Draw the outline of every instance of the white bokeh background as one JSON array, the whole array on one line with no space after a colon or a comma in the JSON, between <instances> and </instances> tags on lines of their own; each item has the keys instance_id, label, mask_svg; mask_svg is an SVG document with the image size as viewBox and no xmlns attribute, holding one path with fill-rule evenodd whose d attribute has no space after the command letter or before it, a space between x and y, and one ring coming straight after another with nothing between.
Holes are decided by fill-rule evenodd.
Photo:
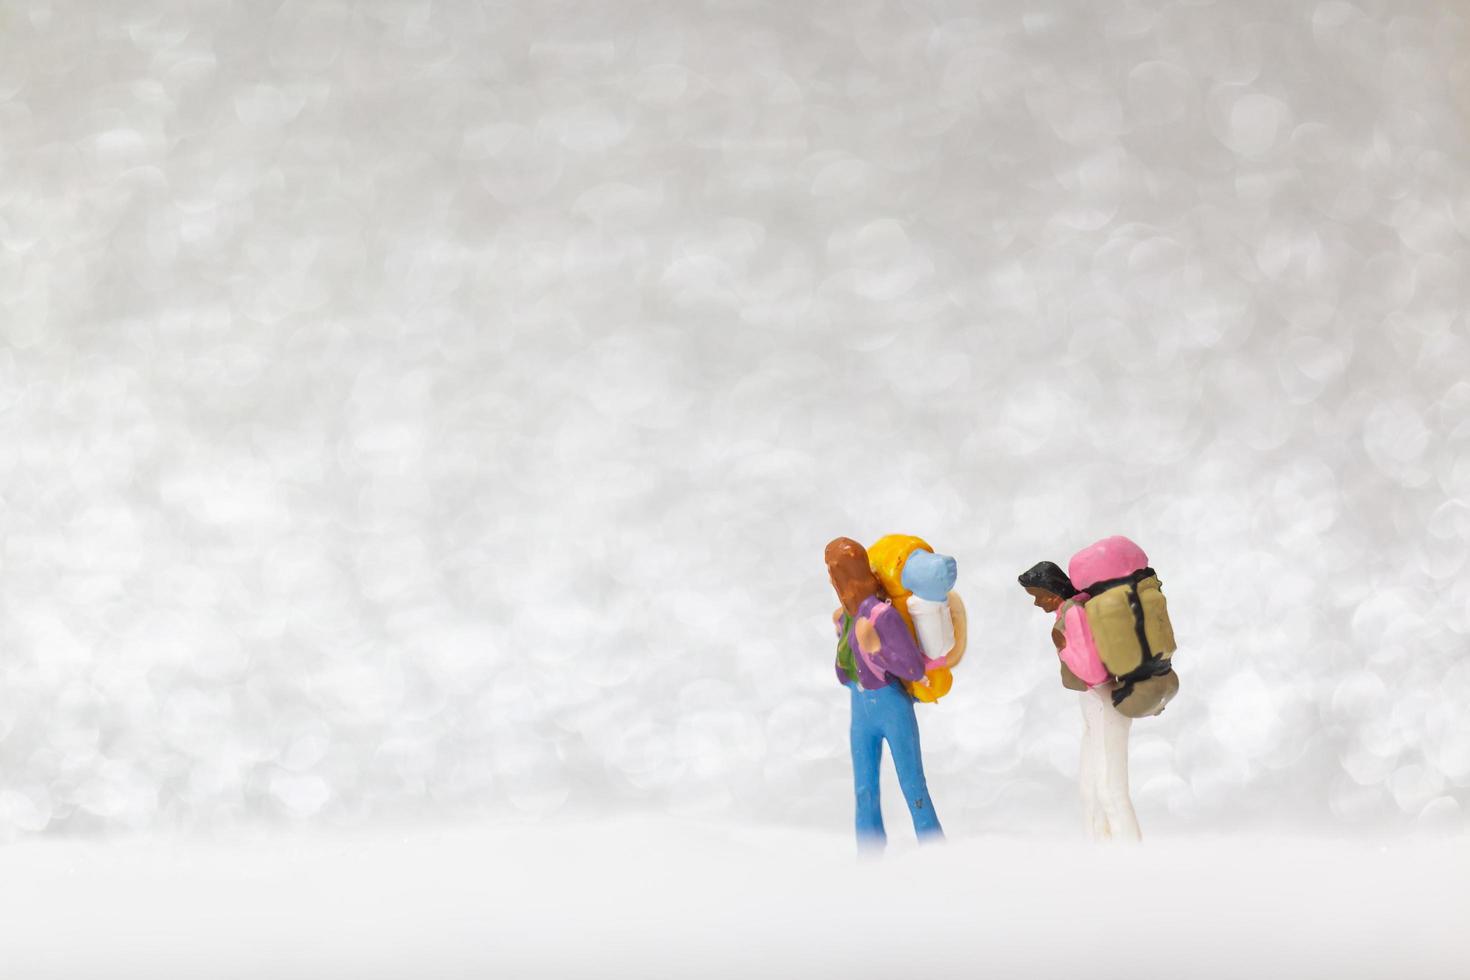
<instances>
[{"instance_id":1,"label":"white bokeh background","mask_svg":"<svg viewBox=\"0 0 1470 980\"><path fill-rule=\"evenodd\" d=\"M1268 827L1344 833L1463 828L1470 799L1470 323L1470 11L1450 3L857 3L69 3L15 0L0 15L0 833L190 831L275 821L335 828L426 817L585 819L649 813L844 832L850 820L845 694L834 682L823 546L831 536L915 532L957 557L975 636L951 697L920 712L932 791L952 836L1074 828L1078 712L1015 574L1114 532L1142 542L1163 577L1179 635L1182 694L1164 717L1134 726L1134 795L1147 833L1166 836Z\"/></svg>"}]
</instances>

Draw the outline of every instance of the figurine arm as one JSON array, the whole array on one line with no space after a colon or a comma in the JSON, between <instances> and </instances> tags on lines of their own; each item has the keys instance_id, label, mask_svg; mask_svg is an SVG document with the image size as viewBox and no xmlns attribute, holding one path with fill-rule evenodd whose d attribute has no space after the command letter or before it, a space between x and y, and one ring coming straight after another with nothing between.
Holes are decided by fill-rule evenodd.
<instances>
[{"instance_id":1,"label":"figurine arm","mask_svg":"<svg viewBox=\"0 0 1470 980\"><path fill-rule=\"evenodd\" d=\"M1086 692L1090 687L1074 674L1064 661L1059 665L1062 682L1066 689L1081 692Z\"/></svg>"}]
</instances>

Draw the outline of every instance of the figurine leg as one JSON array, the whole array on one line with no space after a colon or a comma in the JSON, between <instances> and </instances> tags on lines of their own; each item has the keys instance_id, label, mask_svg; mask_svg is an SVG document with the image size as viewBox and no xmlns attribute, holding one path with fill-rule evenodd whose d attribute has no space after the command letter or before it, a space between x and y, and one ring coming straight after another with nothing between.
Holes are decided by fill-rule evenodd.
<instances>
[{"instance_id":1,"label":"figurine leg","mask_svg":"<svg viewBox=\"0 0 1470 980\"><path fill-rule=\"evenodd\" d=\"M1141 833L1129 793L1128 776L1128 743L1132 720L1118 711L1111 703L1111 692L1103 689L1101 708L1103 760L1104 764L1100 786L1101 807L1104 811L1111 834L1115 839L1136 842L1141 840Z\"/></svg>"},{"instance_id":2,"label":"figurine leg","mask_svg":"<svg viewBox=\"0 0 1470 980\"><path fill-rule=\"evenodd\" d=\"M1104 841L1110 836L1107 818L1101 802L1102 779L1104 770L1102 723L1102 703L1091 690L1080 692L1079 699L1083 721L1083 731L1079 771L1079 789L1083 807L1084 825L1091 839L1095 841Z\"/></svg>"},{"instance_id":3,"label":"figurine leg","mask_svg":"<svg viewBox=\"0 0 1470 980\"><path fill-rule=\"evenodd\" d=\"M919 733L911 697L895 684L885 689L885 732L899 781L909 808L917 837L923 840L943 837L942 828L928 791L923 765Z\"/></svg>"},{"instance_id":4,"label":"figurine leg","mask_svg":"<svg viewBox=\"0 0 1470 980\"><path fill-rule=\"evenodd\" d=\"M875 692L862 691L856 684L850 684L852 691L852 713L850 733L850 745L853 769L856 811L855 823L859 845L881 848L887 843L880 802L879 772L882 753L882 730L875 715L872 699Z\"/></svg>"}]
</instances>

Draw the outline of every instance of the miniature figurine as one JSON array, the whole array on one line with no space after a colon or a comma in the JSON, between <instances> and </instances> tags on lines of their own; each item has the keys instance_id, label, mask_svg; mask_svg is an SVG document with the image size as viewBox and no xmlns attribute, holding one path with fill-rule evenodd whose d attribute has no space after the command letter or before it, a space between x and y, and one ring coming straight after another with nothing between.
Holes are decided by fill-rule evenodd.
<instances>
[{"instance_id":1,"label":"miniature figurine","mask_svg":"<svg viewBox=\"0 0 1470 980\"><path fill-rule=\"evenodd\" d=\"M838 641L835 669L838 682L851 689L850 741L856 803L856 831L860 846L882 848L886 842L879 795L879 775L883 743L886 739L917 835L921 841L943 838L942 828L927 789L913 698L902 682L918 682L925 678L926 660L902 615L887 598L863 545L849 538L837 538L828 544L824 553L830 581L842 605L833 615Z\"/></svg>"},{"instance_id":2,"label":"miniature figurine","mask_svg":"<svg viewBox=\"0 0 1470 980\"><path fill-rule=\"evenodd\" d=\"M1052 562L1040 562L1018 578L1040 609L1056 614L1051 635L1060 659L1063 685L1081 692L1084 732L1079 782L1087 826L1094 839L1141 840L1141 834L1129 794L1127 746L1132 719L1162 712L1179 687L1170 660L1176 645L1159 582L1142 549L1125 537L1117 536L1099 541L1073 556L1066 574Z\"/></svg>"}]
</instances>

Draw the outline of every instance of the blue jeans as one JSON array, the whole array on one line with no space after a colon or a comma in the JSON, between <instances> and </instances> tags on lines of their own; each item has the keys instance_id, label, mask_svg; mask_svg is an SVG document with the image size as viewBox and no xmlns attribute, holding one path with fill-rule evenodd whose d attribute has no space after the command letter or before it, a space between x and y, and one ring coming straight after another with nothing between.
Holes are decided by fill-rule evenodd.
<instances>
[{"instance_id":1,"label":"blue jeans","mask_svg":"<svg viewBox=\"0 0 1470 980\"><path fill-rule=\"evenodd\" d=\"M852 712L850 736L856 801L856 830L859 843L882 846L887 841L880 805L879 775L883 740L887 741L901 787L911 814L917 836L921 839L943 837L942 829L928 792L923 767L918 729L911 696L896 682L872 691L862 689L856 682L850 682Z\"/></svg>"}]
</instances>

